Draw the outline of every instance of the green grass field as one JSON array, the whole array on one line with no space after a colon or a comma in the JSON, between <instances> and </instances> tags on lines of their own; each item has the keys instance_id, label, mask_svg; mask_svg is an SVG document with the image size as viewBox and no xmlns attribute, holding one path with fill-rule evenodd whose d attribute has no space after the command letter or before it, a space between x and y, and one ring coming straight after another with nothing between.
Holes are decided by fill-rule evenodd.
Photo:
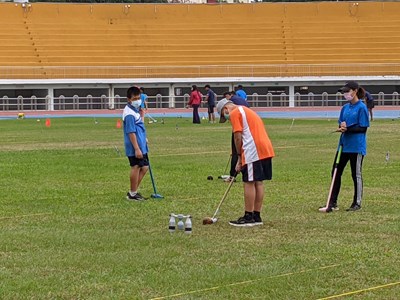
<instances>
[{"instance_id":1,"label":"green grass field","mask_svg":"<svg viewBox=\"0 0 400 300\"><path fill-rule=\"evenodd\" d=\"M351 203L353 190L349 165L345 170L338 212L323 215L316 210L325 203L330 183L330 173L339 135L328 133L336 128L336 120L296 120L291 128L292 120L264 120L275 149L273 180L265 184L266 195L262 215L265 225L251 228L234 228L227 223L243 214L242 183L235 183L222 208L218 224L202 226L203 217L211 217L228 184L215 179L223 173L230 153L230 124L212 124L192 125L188 119L166 119L165 123L148 124L150 158L158 190L166 199L135 203L124 200L128 187L129 164L124 154L121 129L115 129L116 119L99 119L99 125L92 118L54 119L49 129L35 119L0 121L0 299L317 299L399 299L400 291L400 120L375 120L368 132L368 152L363 164L364 190L363 210L354 213L344 212ZM193 234L167 232L170 212L193 215ZM150 177L146 175L141 188L142 194L148 196L153 192ZM206 180L208 175L215 176L213 181ZM391 160L384 160L388 150ZM114 147L122 152L121 158Z\"/></svg>"}]
</instances>

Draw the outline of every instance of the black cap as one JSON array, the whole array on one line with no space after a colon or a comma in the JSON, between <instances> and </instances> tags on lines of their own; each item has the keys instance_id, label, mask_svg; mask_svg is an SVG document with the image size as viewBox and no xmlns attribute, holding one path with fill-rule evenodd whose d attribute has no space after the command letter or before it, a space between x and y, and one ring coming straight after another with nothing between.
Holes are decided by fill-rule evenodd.
<instances>
[{"instance_id":1,"label":"black cap","mask_svg":"<svg viewBox=\"0 0 400 300\"><path fill-rule=\"evenodd\" d=\"M350 90L355 90L359 88L359 84L357 82L353 81L348 81L343 87L338 90L340 92L344 93L349 91Z\"/></svg>"}]
</instances>

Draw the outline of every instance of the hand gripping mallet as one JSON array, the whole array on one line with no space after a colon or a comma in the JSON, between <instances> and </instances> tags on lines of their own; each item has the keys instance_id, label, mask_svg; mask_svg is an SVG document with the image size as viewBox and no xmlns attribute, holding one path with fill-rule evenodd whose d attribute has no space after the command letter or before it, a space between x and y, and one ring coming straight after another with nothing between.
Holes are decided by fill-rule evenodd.
<instances>
[{"instance_id":1,"label":"hand gripping mallet","mask_svg":"<svg viewBox=\"0 0 400 300\"><path fill-rule=\"evenodd\" d=\"M230 182L227 189L224 194L212 218L208 217L204 218L203 221L203 225L213 224L217 222L218 219L216 217L219 212L220 208L222 204L226 198L234 182L237 175L237 172Z\"/></svg>"},{"instance_id":2,"label":"hand gripping mallet","mask_svg":"<svg viewBox=\"0 0 400 300\"><path fill-rule=\"evenodd\" d=\"M340 145L338 150L338 154L335 161L334 170L331 183L329 192L327 200L326 206L319 209L320 212L327 212L327 210L329 206L333 188L337 172L337 170L341 155L342 151L342 145Z\"/></svg>"}]
</instances>

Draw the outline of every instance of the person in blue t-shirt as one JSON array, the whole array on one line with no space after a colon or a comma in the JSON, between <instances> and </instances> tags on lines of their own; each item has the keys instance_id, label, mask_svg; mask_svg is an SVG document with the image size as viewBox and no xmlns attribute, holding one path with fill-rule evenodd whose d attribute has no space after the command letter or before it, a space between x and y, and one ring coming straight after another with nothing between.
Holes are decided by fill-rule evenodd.
<instances>
[{"instance_id":1,"label":"person in blue t-shirt","mask_svg":"<svg viewBox=\"0 0 400 300\"><path fill-rule=\"evenodd\" d=\"M140 96L141 102L139 110L142 118L143 120L143 122L145 122L144 117L146 112L148 108L147 102L148 98L148 96L146 93L145 95L144 88L142 87L139 88L140 92Z\"/></svg>"},{"instance_id":2,"label":"person in blue t-shirt","mask_svg":"<svg viewBox=\"0 0 400 300\"><path fill-rule=\"evenodd\" d=\"M140 94L140 89L137 87L130 87L127 91L127 98L128 102L123 111L122 119L123 121L123 128L125 149L125 153L128 158L131 167L130 176L130 190L127 194L127 200L138 201L147 200L138 191L141 182L148 169L149 163L146 131L140 112L140 106L142 102Z\"/></svg>"},{"instance_id":3,"label":"person in blue t-shirt","mask_svg":"<svg viewBox=\"0 0 400 300\"><path fill-rule=\"evenodd\" d=\"M225 92L223 95L226 99L231 101L236 105L244 106L249 107L250 107L248 102L243 98L237 95L236 92L232 91L230 92Z\"/></svg>"},{"instance_id":4,"label":"person in blue t-shirt","mask_svg":"<svg viewBox=\"0 0 400 300\"><path fill-rule=\"evenodd\" d=\"M365 93L365 99L366 105L370 115L370 121L373 121L373 114L372 109L373 109L375 105L374 103L374 99L372 95L367 91Z\"/></svg>"},{"instance_id":5,"label":"person in blue t-shirt","mask_svg":"<svg viewBox=\"0 0 400 300\"><path fill-rule=\"evenodd\" d=\"M246 100L247 102L247 95L245 91L244 92L243 87L242 85L238 85L236 89L236 95Z\"/></svg>"},{"instance_id":6,"label":"person in blue t-shirt","mask_svg":"<svg viewBox=\"0 0 400 300\"><path fill-rule=\"evenodd\" d=\"M207 93L206 97L204 102L207 102L208 108L208 115L209 123L215 123L215 117L214 113L215 103L215 94L210 87L211 86L207 84L206 86L205 84L205 89Z\"/></svg>"},{"instance_id":7,"label":"person in blue t-shirt","mask_svg":"<svg viewBox=\"0 0 400 300\"><path fill-rule=\"evenodd\" d=\"M365 95L365 91L357 82L349 81L339 90L348 102L342 107L338 121L339 125L337 132L341 132L341 135L338 148L342 145L342 151L337 168L337 171L328 207L320 208L320 211L331 212L338 209L337 204L338 196L340 191L342 174L346 164L350 161L351 170L354 187L354 192L353 201L350 207L346 211L355 211L361 209L361 204L363 193L362 167L363 159L366 154L367 143L366 142L366 133L369 126L369 120L367 107L362 100ZM334 160L336 162L338 151ZM333 177L334 166L331 173Z\"/></svg>"}]
</instances>

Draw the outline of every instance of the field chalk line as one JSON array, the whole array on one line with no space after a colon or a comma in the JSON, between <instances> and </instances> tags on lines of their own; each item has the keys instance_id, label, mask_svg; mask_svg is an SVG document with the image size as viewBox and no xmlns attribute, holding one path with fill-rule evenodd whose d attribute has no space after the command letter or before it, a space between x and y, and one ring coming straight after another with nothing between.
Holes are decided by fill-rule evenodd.
<instances>
[{"instance_id":1,"label":"field chalk line","mask_svg":"<svg viewBox=\"0 0 400 300\"><path fill-rule=\"evenodd\" d=\"M35 216L47 215L51 215L53 213L51 212L47 213L41 213L31 214L21 215L5 217L0 217L0 220L8 219L12 219L28 217Z\"/></svg>"},{"instance_id":2,"label":"field chalk line","mask_svg":"<svg viewBox=\"0 0 400 300\"><path fill-rule=\"evenodd\" d=\"M396 285L400 284L400 281L396 282L383 285L367 288L349 292L341 294L329 296L324 298L320 298L316 300L324 300L337 298L346 296L360 293L373 290L379 289Z\"/></svg>"},{"instance_id":3,"label":"field chalk line","mask_svg":"<svg viewBox=\"0 0 400 300\"><path fill-rule=\"evenodd\" d=\"M156 154L152 155L152 157L156 157L175 156L187 156L203 154L211 154L222 153L226 153L229 151L224 151L226 150L222 151L212 151L196 152L178 153L174 153ZM294 145L288 146L277 146L273 148L276 149L283 149L302 148L313 148L318 146L320 145L304 145L300 146Z\"/></svg>"},{"instance_id":4,"label":"field chalk line","mask_svg":"<svg viewBox=\"0 0 400 300\"><path fill-rule=\"evenodd\" d=\"M293 275L320 270L337 267L341 265L342 264L333 264L335 265L330 265L316 268L312 269L308 269L296 272L285 273L283 274L271 276L268 277L251 280L239 282L223 285L207 288L192 291L186 292L170 295L153 298L149 299L152 300L158 300L176 297L192 294L209 291L216 290L220 288L240 285L252 283L267 279L277 278L281 277L285 277Z\"/></svg>"}]
</instances>

